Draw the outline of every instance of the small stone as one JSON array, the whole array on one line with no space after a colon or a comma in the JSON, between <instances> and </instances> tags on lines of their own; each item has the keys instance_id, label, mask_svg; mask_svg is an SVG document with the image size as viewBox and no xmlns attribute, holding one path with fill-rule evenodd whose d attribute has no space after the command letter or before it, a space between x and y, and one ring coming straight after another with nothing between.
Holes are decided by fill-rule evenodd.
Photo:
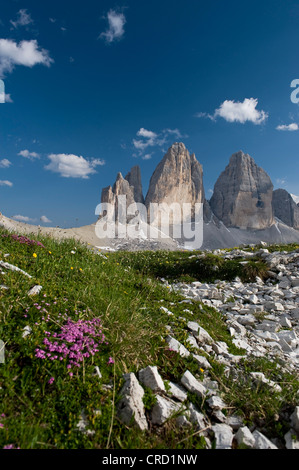
<instances>
[{"instance_id":1,"label":"small stone","mask_svg":"<svg viewBox=\"0 0 299 470\"><path fill-rule=\"evenodd\" d=\"M22 338L25 338L26 337L32 333L32 328L28 325L24 327L23 330Z\"/></svg>"},{"instance_id":2,"label":"small stone","mask_svg":"<svg viewBox=\"0 0 299 470\"><path fill-rule=\"evenodd\" d=\"M184 374L181 379L181 382L187 390L201 397L205 397L207 393L207 389L192 375L190 371L187 370Z\"/></svg>"},{"instance_id":3,"label":"small stone","mask_svg":"<svg viewBox=\"0 0 299 470\"><path fill-rule=\"evenodd\" d=\"M42 288L42 286L40 285L35 285L35 286L31 288L28 292L28 295L31 296L37 295L41 292Z\"/></svg>"},{"instance_id":4,"label":"small stone","mask_svg":"<svg viewBox=\"0 0 299 470\"><path fill-rule=\"evenodd\" d=\"M120 392L120 396L121 398L118 405L118 413L119 417L124 423L128 425L132 424L141 430L146 430L148 428L143 401L144 390L139 383L134 373L124 374L125 383Z\"/></svg>"},{"instance_id":5,"label":"small stone","mask_svg":"<svg viewBox=\"0 0 299 470\"><path fill-rule=\"evenodd\" d=\"M208 360L207 361L206 357L193 354L193 357L194 359L198 364L201 368L206 369L210 369L212 367Z\"/></svg>"},{"instance_id":6,"label":"small stone","mask_svg":"<svg viewBox=\"0 0 299 470\"><path fill-rule=\"evenodd\" d=\"M195 322L189 321L187 324L188 329L192 332L196 339L201 343L206 343L204 342L210 343L214 342L208 332L197 323Z\"/></svg>"},{"instance_id":7,"label":"small stone","mask_svg":"<svg viewBox=\"0 0 299 470\"><path fill-rule=\"evenodd\" d=\"M253 448L255 444L255 438L251 432L248 427L245 426L240 428L239 429L235 435L236 436L234 436L239 446L240 445L245 445L250 448Z\"/></svg>"},{"instance_id":8,"label":"small stone","mask_svg":"<svg viewBox=\"0 0 299 470\"><path fill-rule=\"evenodd\" d=\"M189 405L190 417L190 421L197 426L198 429L203 429L207 427L208 426L208 422L206 418L203 413L199 412L195 406L191 402Z\"/></svg>"},{"instance_id":9,"label":"small stone","mask_svg":"<svg viewBox=\"0 0 299 470\"><path fill-rule=\"evenodd\" d=\"M226 423L227 418L226 417L223 412L219 409L215 409L217 410L213 410L212 415L212 416L216 422L222 423Z\"/></svg>"},{"instance_id":10,"label":"small stone","mask_svg":"<svg viewBox=\"0 0 299 470\"><path fill-rule=\"evenodd\" d=\"M168 419L176 412L180 410L180 405L169 399L158 395L156 395L156 403L153 408L151 414L151 422L154 424L161 425Z\"/></svg>"},{"instance_id":11,"label":"small stone","mask_svg":"<svg viewBox=\"0 0 299 470\"><path fill-rule=\"evenodd\" d=\"M215 352L219 355L222 354L227 354L228 352L228 347L226 343L222 341L218 341L218 342L212 344L212 347Z\"/></svg>"},{"instance_id":12,"label":"small stone","mask_svg":"<svg viewBox=\"0 0 299 470\"><path fill-rule=\"evenodd\" d=\"M291 421L291 427L294 428L299 434L299 406L296 406L294 411L290 417Z\"/></svg>"},{"instance_id":13,"label":"small stone","mask_svg":"<svg viewBox=\"0 0 299 470\"><path fill-rule=\"evenodd\" d=\"M258 431L256 429L253 433L253 436L255 440L254 447L256 449L277 449L277 446L272 443L268 438Z\"/></svg>"},{"instance_id":14,"label":"small stone","mask_svg":"<svg viewBox=\"0 0 299 470\"><path fill-rule=\"evenodd\" d=\"M178 427L192 427L192 424L184 414L179 416L176 419L176 423Z\"/></svg>"},{"instance_id":15,"label":"small stone","mask_svg":"<svg viewBox=\"0 0 299 470\"><path fill-rule=\"evenodd\" d=\"M187 400L187 394L184 388L179 385L172 382L169 382L169 391L167 392L171 397L183 402L186 400Z\"/></svg>"},{"instance_id":16,"label":"small stone","mask_svg":"<svg viewBox=\"0 0 299 470\"><path fill-rule=\"evenodd\" d=\"M212 426L212 431L214 432L216 443L216 449L231 449L233 438L233 433L231 427L226 424L224 424L220 423L222 424L217 424Z\"/></svg>"},{"instance_id":17,"label":"small stone","mask_svg":"<svg viewBox=\"0 0 299 470\"><path fill-rule=\"evenodd\" d=\"M286 445L286 449L299 449L299 441L294 431L292 433L291 429L289 432L284 435L284 437Z\"/></svg>"},{"instance_id":18,"label":"small stone","mask_svg":"<svg viewBox=\"0 0 299 470\"><path fill-rule=\"evenodd\" d=\"M199 349L199 347L195 338L193 337L195 336L189 335L187 339L186 340L190 345L191 346L195 348L195 349Z\"/></svg>"},{"instance_id":19,"label":"small stone","mask_svg":"<svg viewBox=\"0 0 299 470\"><path fill-rule=\"evenodd\" d=\"M144 385L150 388L151 390L156 391L165 392L165 386L163 380L158 371L157 366L149 366L139 371L138 376L140 382Z\"/></svg>"},{"instance_id":20,"label":"small stone","mask_svg":"<svg viewBox=\"0 0 299 470\"><path fill-rule=\"evenodd\" d=\"M174 338L170 336L168 336L167 335L166 340L169 346L169 350L170 349L178 353L183 357L188 357L190 354L190 352L178 341Z\"/></svg>"},{"instance_id":21,"label":"small stone","mask_svg":"<svg viewBox=\"0 0 299 470\"><path fill-rule=\"evenodd\" d=\"M223 400L219 396L215 395L211 397L211 398L207 400L207 402L210 407L211 408L216 410L216 409L220 410L227 407L227 406Z\"/></svg>"},{"instance_id":22,"label":"small stone","mask_svg":"<svg viewBox=\"0 0 299 470\"><path fill-rule=\"evenodd\" d=\"M241 417L236 415L232 415L234 416L229 416L226 421L226 425L227 423L233 430L237 430L241 427L243 426L243 421Z\"/></svg>"}]
</instances>

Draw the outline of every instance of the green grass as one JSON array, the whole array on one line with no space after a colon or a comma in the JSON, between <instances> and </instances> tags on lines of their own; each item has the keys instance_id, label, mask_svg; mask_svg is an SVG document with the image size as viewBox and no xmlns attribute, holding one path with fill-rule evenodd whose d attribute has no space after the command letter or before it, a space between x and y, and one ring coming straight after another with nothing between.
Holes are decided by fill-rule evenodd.
<instances>
[{"instance_id":1,"label":"green grass","mask_svg":"<svg viewBox=\"0 0 299 470\"><path fill-rule=\"evenodd\" d=\"M119 421L115 409L125 372L137 372L148 365L156 365L164 380L178 381L187 369L200 378L205 374L192 358L184 359L169 349L165 340L168 333L166 326L171 326L177 339L187 346L184 327L188 320L198 321L209 333L215 341L226 341L232 354L243 354L233 344L222 315L214 309L194 301L190 304L180 303L183 297L161 283L159 277L166 277L170 280L195 280L232 279L237 275L248 280L257 272L265 272L265 265L256 258L247 270L237 261L231 263L213 255L202 258L190 258L190 252L96 253L88 247L73 240L56 241L48 237L36 237L44 246L29 246L18 243L0 229L0 260L16 265L30 274L31 279L18 272L4 270L6 274L0 274L0 284L7 286L8 290L0 289L0 337L5 343L5 363L0 365L0 415L5 414L0 419L0 448L11 443L21 448L54 448L65 449L92 448L157 448L204 448L203 438L188 429L178 429L173 418L160 428L154 427L146 433L129 428ZM59 333L67 318L73 321L101 318L107 344L102 344L99 353L84 360L84 364L70 377L66 360L43 360L36 357L36 348L42 347L46 332ZM279 372L279 381L284 384L284 403L268 393L267 398L256 397L246 382L233 382L227 379L223 366L208 358L212 365L211 378L217 380L230 405L237 408L249 422L277 413L284 407L294 405L294 379ZM76 427L83 409L87 418L90 434L82 434ZM145 396L147 413L154 403L153 394L147 390ZM29 289L38 284L43 286L41 293L33 297L28 296ZM256 371L257 364L246 363L242 370L246 374L251 366ZM95 365L99 366L102 376L101 380L93 374ZM23 338L23 330L28 324L32 329L31 334ZM161 310L162 305L174 314L170 317ZM268 374L276 375L269 365ZM109 364L109 358L113 358L115 364ZM53 383L48 382L53 377Z\"/></svg>"}]
</instances>

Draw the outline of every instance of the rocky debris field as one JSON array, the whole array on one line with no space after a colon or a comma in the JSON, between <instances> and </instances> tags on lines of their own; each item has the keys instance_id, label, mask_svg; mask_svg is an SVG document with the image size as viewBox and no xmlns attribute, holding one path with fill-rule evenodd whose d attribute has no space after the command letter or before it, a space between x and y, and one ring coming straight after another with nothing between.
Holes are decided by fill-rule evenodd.
<instances>
[{"instance_id":1,"label":"rocky debris field","mask_svg":"<svg viewBox=\"0 0 299 470\"><path fill-rule=\"evenodd\" d=\"M164 382L155 366L149 366L139 371L137 375L130 373L124 375L125 382L120 394L121 398L118 407L118 414L123 423L134 425L143 431L153 426L162 426L172 415L177 414L176 422L178 426L196 426L196 432L202 435L208 448L224 449L239 448L270 449L299 449L299 405L286 417L289 423L289 431L284 435L284 439L270 438L256 426L247 427L236 410L231 413L228 406L223 400L218 381L209 375L210 366L209 358L224 365L228 377L235 381L248 379L235 367L244 357L266 357L276 363L278 368L297 373L299 368L299 252L277 252L271 253L264 247L257 253L269 266L269 279L265 282L257 276L255 283L242 283L237 277L233 282L217 281L210 283L193 282L189 284L181 283L172 284L171 288L182 293L186 298L186 312L192 313L188 308L188 303L197 300L220 311L224 317L233 342L243 353L239 355L231 354L228 350L228 345L223 341L214 342L209 333L196 322L186 320L187 340L184 345L174 337L172 329L172 312L161 305L161 311L169 316L168 336L166 338L169 348L184 358L194 357L203 376L196 376L187 369L181 378L180 383ZM250 372L250 378L257 387L266 386L278 394L282 390L280 385L270 380L261 372ZM217 250L213 252L226 258L257 256L256 253L236 249L234 250ZM145 411L143 398L147 388L154 393L154 404L149 413ZM194 404L187 401L188 392L194 394L206 404L205 413L200 412ZM169 286L168 281L162 280Z\"/></svg>"},{"instance_id":2,"label":"rocky debris field","mask_svg":"<svg viewBox=\"0 0 299 470\"><path fill-rule=\"evenodd\" d=\"M288 253L284 252L277 252L271 253L265 248L256 253L247 252L239 249L228 252L218 250L215 254L222 253L223 258L230 259L241 256L249 258L258 255L265 260L270 269L269 273L270 277L265 283L261 278L257 277L256 282L243 284L237 277L233 282L217 281L211 284L198 282L187 284L182 283L174 284L173 288L180 291L188 298L198 300L221 311L225 317L234 343L238 347L244 349L249 353L256 356L261 356L268 354L274 357L278 356L286 362L290 368L299 370L299 252ZM225 355L221 358L225 363Z\"/></svg>"}]
</instances>

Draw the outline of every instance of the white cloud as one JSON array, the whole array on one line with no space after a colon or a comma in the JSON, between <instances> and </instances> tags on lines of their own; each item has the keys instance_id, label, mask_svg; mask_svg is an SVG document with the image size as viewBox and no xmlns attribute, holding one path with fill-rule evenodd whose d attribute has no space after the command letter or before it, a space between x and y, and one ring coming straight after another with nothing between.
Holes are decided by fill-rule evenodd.
<instances>
[{"instance_id":1,"label":"white cloud","mask_svg":"<svg viewBox=\"0 0 299 470\"><path fill-rule=\"evenodd\" d=\"M288 125L278 125L276 128L276 130L283 131L297 131L299 128L298 124L296 123L292 123Z\"/></svg>"},{"instance_id":2,"label":"white cloud","mask_svg":"<svg viewBox=\"0 0 299 470\"><path fill-rule=\"evenodd\" d=\"M144 160L148 160L152 158L152 154L147 154L143 156L142 159Z\"/></svg>"},{"instance_id":3,"label":"white cloud","mask_svg":"<svg viewBox=\"0 0 299 470\"><path fill-rule=\"evenodd\" d=\"M81 156L70 154L51 154L47 156L50 160L50 163L44 167L46 169L58 173L63 177L70 178L81 178L85 179L89 178L89 175L96 173L95 167L99 165L101 166L105 164L104 160L96 159L88 160Z\"/></svg>"},{"instance_id":4,"label":"white cloud","mask_svg":"<svg viewBox=\"0 0 299 470\"><path fill-rule=\"evenodd\" d=\"M36 40L29 40L31 41L22 40L19 44L12 40L8 39L0 39L0 76L3 76L6 72L11 73L16 65L22 65L30 68L37 64L41 64L49 67L53 61L50 57L48 52L44 49L40 49Z\"/></svg>"},{"instance_id":5,"label":"white cloud","mask_svg":"<svg viewBox=\"0 0 299 470\"><path fill-rule=\"evenodd\" d=\"M139 136L144 137L150 139L154 139L158 136L157 135L156 133L143 128L140 128L138 132L137 131L137 136Z\"/></svg>"},{"instance_id":6,"label":"white cloud","mask_svg":"<svg viewBox=\"0 0 299 470\"><path fill-rule=\"evenodd\" d=\"M226 100L222 103L218 109L216 109L213 115L203 112L196 113L194 117L203 118L207 118L215 122L217 117L221 117L229 122L238 122L243 124L246 122L251 122L257 125L261 124L267 120L268 115L265 111L256 109L258 104L258 100L254 98L245 98L243 102L236 102L232 100Z\"/></svg>"},{"instance_id":7,"label":"white cloud","mask_svg":"<svg viewBox=\"0 0 299 470\"><path fill-rule=\"evenodd\" d=\"M16 216L12 216L12 218L21 222L33 222L37 219L33 219L26 216L18 215L14 215Z\"/></svg>"},{"instance_id":8,"label":"white cloud","mask_svg":"<svg viewBox=\"0 0 299 470\"><path fill-rule=\"evenodd\" d=\"M51 17L50 16L49 20L51 23L55 23L56 21L56 19Z\"/></svg>"},{"instance_id":9,"label":"white cloud","mask_svg":"<svg viewBox=\"0 0 299 470\"><path fill-rule=\"evenodd\" d=\"M286 179L284 178L277 178L276 181L277 184L280 185L285 185L286 183Z\"/></svg>"},{"instance_id":10,"label":"white cloud","mask_svg":"<svg viewBox=\"0 0 299 470\"><path fill-rule=\"evenodd\" d=\"M298 204L299 202L299 196L297 196L293 194L291 194L291 196L296 204Z\"/></svg>"},{"instance_id":11,"label":"white cloud","mask_svg":"<svg viewBox=\"0 0 299 470\"><path fill-rule=\"evenodd\" d=\"M44 215L40 217L40 221L44 223L51 223L52 221L48 219L45 215Z\"/></svg>"},{"instance_id":12,"label":"white cloud","mask_svg":"<svg viewBox=\"0 0 299 470\"><path fill-rule=\"evenodd\" d=\"M4 100L5 98L5 103L13 103L13 101L10 94L6 94L5 92L5 96Z\"/></svg>"},{"instance_id":13,"label":"white cloud","mask_svg":"<svg viewBox=\"0 0 299 470\"><path fill-rule=\"evenodd\" d=\"M30 152L30 151L26 149L19 152L18 155L28 159L33 160L37 158L40 158L40 155L38 153L34 152Z\"/></svg>"},{"instance_id":14,"label":"white cloud","mask_svg":"<svg viewBox=\"0 0 299 470\"><path fill-rule=\"evenodd\" d=\"M10 94L6 94L4 91L0 91L0 103L13 103L13 101Z\"/></svg>"},{"instance_id":15,"label":"white cloud","mask_svg":"<svg viewBox=\"0 0 299 470\"><path fill-rule=\"evenodd\" d=\"M123 36L125 31L124 30L124 26L126 22L126 18L125 18L124 14L111 9L108 13L106 18L108 22L108 27L106 31L100 34L100 37L104 39L107 43L111 43L116 40L120 40Z\"/></svg>"},{"instance_id":16,"label":"white cloud","mask_svg":"<svg viewBox=\"0 0 299 470\"><path fill-rule=\"evenodd\" d=\"M173 135L177 138L181 138L183 137L181 133L178 128L174 129L171 129L167 128L162 131L163 133L169 135Z\"/></svg>"},{"instance_id":17,"label":"white cloud","mask_svg":"<svg viewBox=\"0 0 299 470\"><path fill-rule=\"evenodd\" d=\"M229 122L235 122L244 123L249 121L255 124L261 124L268 118L268 114L262 110L260 111L256 109L258 104L258 100L253 98L245 98L243 102L236 102L232 100L225 100L215 112L214 115L215 117L219 116Z\"/></svg>"},{"instance_id":18,"label":"white cloud","mask_svg":"<svg viewBox=\"0 0 299 470\"><path fill-rule=\"evenodd\" d=\"M32 23L33 23L33 21L30 14L28 12L27 14L27 9L20 9L17 15L17 19L16 21L10 20L10 23L14 26L12 27L17 28L20 26L26 26Z\"/></svg>"},{"instance_id":19,"label":"white cloud","mask_svg":"<svg viewBox=\"0 0 299 470\"><path fill-rule=\"evenodd\" d=\"M8 168L11 164L11 162L7 159L3 159L1 160L0 161L0 168Z\"/></svg>"},{"instance_id":20,"label":"white cloud","mask_svg":"<svg viewBox=\"0 0 299 470\"><path fill-rule=\"evenodd\" d=\"M205 112L199 112L195 114L195 117L200 118L206 118L211 120L213 121L217 120L215 118L215 116Z\"/></svg>"},{"instance_id":21,"label":"white cloud","mask_svg":"<svg viewBox=\"0 0 299 470\"><path fill-rule=\"evenodd\" d=\"M5 186L12 187L13 185L13 183L9 181L5 180L0 180L0 186Z\"/></svg>"},{"instance_id":22,"label":"white cloud","mask_svg":"<svg viewBox=\"0 0 299 470\"><path fill-rule=\"evenodd\" d=\"M150 130L144 128L140 128L136 134L137 136L143 139L133 139L133 144L135 148L139 151L139 155L142 155L144 151L148 148L157 146L162 147L174 137L178 139L183 137L178 129L169 129L169 128L162 130L159 134ZM141 158L145 159L149 159L153 155L149 153Z\"/></svg>"}]
</instances>

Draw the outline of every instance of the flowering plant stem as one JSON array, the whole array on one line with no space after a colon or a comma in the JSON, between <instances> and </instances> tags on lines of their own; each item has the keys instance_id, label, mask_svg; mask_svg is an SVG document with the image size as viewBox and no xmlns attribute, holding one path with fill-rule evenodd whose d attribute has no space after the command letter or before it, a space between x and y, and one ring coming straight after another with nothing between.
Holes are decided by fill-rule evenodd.
<instances>
[{"instance_id":1,"label":"flowering plant stem","mask_svg":"<svg viewBox=\"0 0 299 470\"><path fill-rule=\"evenodd\" d=\"M110 441L112 432L114 418L115 406L115 360L113 363L113 388L112 407L112 413L110 426L108 438L107 442L106 449L108 449L110 445Z\"/></svg>"}]
</instances>

